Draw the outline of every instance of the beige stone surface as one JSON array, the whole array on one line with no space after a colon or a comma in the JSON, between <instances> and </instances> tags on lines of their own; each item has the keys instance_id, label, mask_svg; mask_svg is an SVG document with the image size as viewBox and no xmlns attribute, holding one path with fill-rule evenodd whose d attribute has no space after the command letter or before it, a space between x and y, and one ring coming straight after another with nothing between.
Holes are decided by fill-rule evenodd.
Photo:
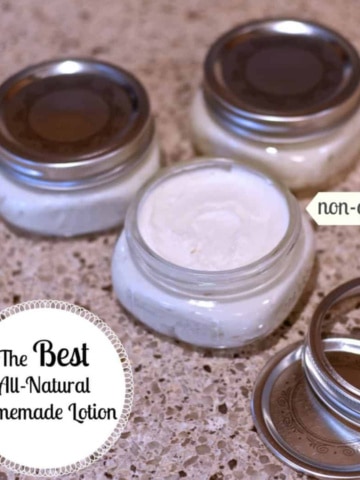
<instances>
[{"instance_id":1,"label":"beige stone surface","mask_svg":"<svg viewBox=\"0 0 360 480\"><path fill-rule=\"evenodd\" d=\"M267 360L289 343L302 339L315 306L324 295L341 282L359 275L360 231L358 227L317 228L317 269L305 299L287 321L266 341L249 348L220 353L194 349L148 332L124 311L111 291L110 258L119 231L72 240L42 239L15 233L0 222L0 307L35 298L54 298L82 305L97 314L113 328L123 342L133 366L135 386L134 405L130 420L122 437L103 459L80 473L63 478L72 479L207 480L273 479L277 480L305 478L282 464L266 450L254 429L250 413L250 396L255 379ZM114 62L134 72L146 86L150 95L164 154L164 162L168 164L192 157L187 120L189 103L201 77L201 63L207 48L220 33L245 20L266 16L293 15L321 21L339 30L360 47L360 6L358 0L222 0L184 0L176 2L169 0L1 0L0 5L0 80L32 63L54 57L85 55ZM360 190L360 162L345 180L335 186L336 190ZM25 479L2 469L0 480Z\"/></svg>"}]
</instances>

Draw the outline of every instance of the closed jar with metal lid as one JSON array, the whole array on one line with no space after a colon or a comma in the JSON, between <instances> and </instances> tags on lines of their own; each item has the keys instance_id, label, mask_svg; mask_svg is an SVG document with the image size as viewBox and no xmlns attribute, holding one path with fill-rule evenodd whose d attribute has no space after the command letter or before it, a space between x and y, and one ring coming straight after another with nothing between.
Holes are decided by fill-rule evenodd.
<instances>
[{"instance_id":1,"label":"closed jar with metal lid","mask_svg":"<svg viewBox=\"0 0 360 480\"><path fill-rule=\"evenodd\" d=\"M269 335L289 314L297 302L309 277L314 257L314 240L311 226L292 194L269 175L244 163L225 159L199 159L162 170L141 189L129 206L123 231L116 245L112 262L112 274L114 290L123 306L147 326L161 333L198 346L216 348L234 347L244 345Z\"/></svg>"},{"instance_id":2,"label":"closed jar with metal lid","mask_svg":"<svg viewBox=\"0 0 360 480\"><path fill-rule=\"evenodd\" d=\"M122 223L130 200L141 186L159 168L160 158L148 96L143 86L132 74L114 65L89 59L73 58L46 62L29 67L12 76L0 86L0 214L5 221L19 229L45 235L72 236L109 229Z\"/></svg>"},{"instance_id":3,"label":"closed jar with metal lid","mask_svg":"<svg viewBox=\"0 0 360 480\"><path fill-rule=\"evenodd\" d=\"M360 58L354 47L343 37L336 32L316 23L294 19L266 19L238 26L220 37L211 47L204 62L203 82L194 99L191 109L191 133L195 148L200 154L251 160L255 164L263 165L273 172L291 189L298 190L317 188L335 180L340 172L347 170L360 150Z\"/></svg>"}]
</instances>

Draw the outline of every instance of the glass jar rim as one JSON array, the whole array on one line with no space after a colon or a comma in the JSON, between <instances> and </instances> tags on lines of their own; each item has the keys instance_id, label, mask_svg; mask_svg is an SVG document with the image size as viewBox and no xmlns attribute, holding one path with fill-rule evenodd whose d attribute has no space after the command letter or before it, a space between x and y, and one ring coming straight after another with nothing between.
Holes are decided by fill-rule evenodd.
<instances>
[{"instance_id":1,"label":"glass jar rim","mask_svg":"<svg viewBox=\"0 0 360 480\"><path fill-rule=\"evenodd\" d=\"M299 206L295 198L286 187L281 184L277 179L264 168L254 167L247 161L239 161L223 158L196 158L192 161L182 162L162 169L140 189L130 204L125 221L125 230L129 246L133 249L135 256L140 256L152 270L165 269L167 275L176 282L187 283L193 287L198 284L209 288L213 285L221 283L228 285L235 281L243 281L251 284L255 275L266 273L290 252L299 236L301 228L301 215ZM285 234L277 245L269 252L262 257L246 265L232 269L222 270L197 270L175 264L156 253L146 242L142 236L137 222L139 209L143 200L147 194L161 183L172 177L186 172L209 168L216 168L228 170L235 168L244 169L262 177L273 185L282 195L286 202L289 214L289 222Z\"/></svg>"}]
</instances>

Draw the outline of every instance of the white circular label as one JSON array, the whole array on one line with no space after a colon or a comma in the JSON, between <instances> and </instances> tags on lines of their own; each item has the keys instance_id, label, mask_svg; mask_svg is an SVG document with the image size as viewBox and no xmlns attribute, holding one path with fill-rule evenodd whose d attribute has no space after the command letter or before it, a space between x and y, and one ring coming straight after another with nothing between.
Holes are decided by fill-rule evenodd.
<instances>
[{"instance_id":1,"label":"white circular label","mask_svg":"<svg viewBox=\"0 0 360 480\"><path fill-rule=\"evenodd\" d=\"M130 412L133 394L133 383L131 369L125 350L115 333L99 318L83 308L63 302L48 300L21 303L0 312L0 464L14 471L39 476L52 476L69 473L82 469L100 458L116 442L125 426Z\"/></svg>"}]
</instances>

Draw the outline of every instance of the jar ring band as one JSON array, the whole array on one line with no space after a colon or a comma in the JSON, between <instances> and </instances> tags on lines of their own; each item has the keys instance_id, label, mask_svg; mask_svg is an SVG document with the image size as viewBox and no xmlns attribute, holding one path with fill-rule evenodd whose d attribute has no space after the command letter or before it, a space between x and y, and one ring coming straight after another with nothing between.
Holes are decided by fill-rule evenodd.
<instances>
[{"instance_id":1,"label":"jar ring band","mask_svg":"<svg viewBox=\"0 0 360 480\"><path fill-rule=\"evenodd\" d=\"M318 306L313 315L304 344L303 357L304 369L308 380L315 392L332 410L336 411L339 415L352 423L360 426L360 390L353 385L349 383L339 374L335 370L327 359L324 350L322 335L323 322L326 315L333 306L348 298L360 295L360 278L355 278L341 285L329 293ZM351 339L344 348L344 352L360 355L360 339Z\"/></svg>"}]
</instances>

